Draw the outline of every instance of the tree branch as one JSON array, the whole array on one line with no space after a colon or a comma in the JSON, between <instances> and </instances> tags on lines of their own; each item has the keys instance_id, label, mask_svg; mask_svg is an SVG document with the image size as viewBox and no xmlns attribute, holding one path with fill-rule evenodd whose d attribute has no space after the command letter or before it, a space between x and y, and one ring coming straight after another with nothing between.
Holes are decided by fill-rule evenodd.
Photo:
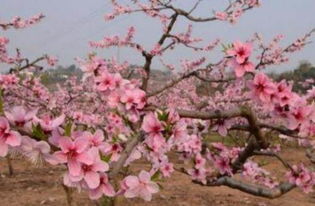
<instances>
[{"instance_id":1,"label":"tree branch","mask_svg":"<svg viewBox=\"0 0 315 206\"><path fill-rule=\"evenodd\" d=\"M124 150L120 155L120 157L116 163L114 164L112 169L110 173L109 172L109 177L112 178L113 178L117 175L118 175L121 169L130 155L134 148L142 141L143 141L144 137L144 133L140 132L140 133L129 141L126 146Z\"/></svg>"},{"instance_id":2,"label":"tree branch","mask_svg":"<svg viewBox=\"0 0 315 206\"><path fill-rule=\"evenodd\" d=\"M237 189L244 192L257 196L273 199L281 196L285 194L295 188L296 186L295 184L287 183L289 182L282 183L278 186L272 189L267 188L262 186L249 184L233 179L229 177L222 177L214 181L208 181L206 185L209 186L227 186L231 188Z\"/></svg>"}]
</instances>

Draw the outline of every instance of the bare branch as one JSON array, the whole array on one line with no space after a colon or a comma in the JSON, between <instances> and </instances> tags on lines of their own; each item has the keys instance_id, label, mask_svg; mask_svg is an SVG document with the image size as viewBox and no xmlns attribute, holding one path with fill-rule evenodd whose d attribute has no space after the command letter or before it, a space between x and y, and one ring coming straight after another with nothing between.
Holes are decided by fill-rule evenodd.
<instances>
[{"instance_id":1,"label":"bare branch","mask_svg":"<svg viewBox=\"0 0 315 206\"><path fill-rule=\"evenodd\" d=\"M254 151L254 153L252 154L256 155L265 156L269 156L277 158L286 168L291 170L294 174L295 172L291 165L288 163L281 157L277 154L273 152L269 151Z\"/></svg>"},{"instance_id":2,"label":"bare branch","mask_svg":"<svg viewBox=\"0 0 315 206\"><path fill-rule=\"evenodd\" d=\"M142 89L146 91L147 90L148 82L150 78L150 73L152 60L154 56L150 55L152 54L143 53L143 55L145 58L145 64L143 68L146 73L146 76L142 78ZM167 37L167 35L171 32L172 28L173 28L178 16L178 14L174 13L176 14L172 15L171 20L168 26L166 31L161 37L158 42L159 45L162 45L165 41Z\"/></svg>"},{"instance_id":3,"label":"bare branch","mask_svg":"<svg viewBox=\"0 0 315 206\"><path fill-rule=\"evenodd\" d=\"M257 185L248 184L231 178L229 177L222 177L214 181L208 181L206 185L209 186L227 186L231 188L237 189L244 192L257 196L273 199L281 196L287 193L296 187L296 185L287 182L283 183L272 189Z\"/></svg>"},{"instance_id":4,"label":"bare branch","mask_svg":"<svg viewBox=\"0 0 315 206\"><path fill-rule=\"evenodd\" d=\"M19 66L15 68L10 69L9 73L20 72L28 68L33 67L41 68L41 67L37 65L37 63L45 59L45 56L41 56L43 57L40 57L29 63L28 59L25 59L26 63L25 65L20 67L21 66Z\"/></svg>"}]
</instances>

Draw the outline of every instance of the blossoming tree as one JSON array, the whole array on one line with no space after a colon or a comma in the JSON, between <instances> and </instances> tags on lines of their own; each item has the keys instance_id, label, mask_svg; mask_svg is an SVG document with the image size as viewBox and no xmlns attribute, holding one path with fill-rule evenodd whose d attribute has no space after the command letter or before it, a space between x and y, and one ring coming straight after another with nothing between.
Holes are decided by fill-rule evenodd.
<instances>
[{"instance_id":1,"label":"blossoming tree","mask_svg":"<svg viewBox=\"0 0 315 206\"><path fill-rule=\"evenodd\" d=\"M0 114L0 156L5 158L9 154L21 154L33 162L43 161L53 165L63 165L66 169L63 181L64 186L87 190L91 199L121 196L128 198L139 197L149 202L160 189L158 183L161 178L170 178L175 170L190 176L193 184L199 184L206 187L224 185L253 195L271 198L276 198L297 187L306 192L312 191L315 184L315 173L303 164L290 165L279 154L281 147L270 142L268 136L278 136L298 142L302 148L314 147L315 123L314 88L303 95L292 91L292 83L284 81L276 82L263 73L266 67L287 62L291 54L303 48L307 43L312 31L284 48L279 44L283 36L276 36L270 43L265 43L258 34L245 42L238 41L224 44L223 57L214 63L208 62L207 55L220 44L220 39L207 43L201 38L192 36L193 24L217 21L236 23L244 13L259 6L259 0L231 0L223 11L215 11L209 17L199 17L195 12L202 0L197 0L189 10L178 8L176 0L151 0L147 1L133 0L127 4L112 0L113 12L105 16L106 21L114 21L119 15L132 15L139 12L158 21L162 26L162 35L150 49L134 41L136 27L130 27L125 36L110 36L98 41L89 42L92 48L129 47L144 57L144 65L129 72L130 62L119 63L114 59L106 60L94 54L78 61L84 75L82 79L70 78L53 89L48 89L33 72L42 69L39 62L44 61L53 66L57 60L46 55L32 61L24 57L18 49L13 57L7 50L9 39L0 36L0 62L9 66L9 72L0 76L1 95ZM287 171L284 179L279 180L269 172L257 164L252 157L259 156L275 157ZM162 57L178 46L184 46L203 57L193 60L181 60L180 66L168 64ZM246 143L241 146L230 146L217 142L206 141L205 136L211 130L222 136L234 136L238 130ZM154 61L159 61L172 72L170 80L164 83L154 83L151 77L151 66ZM17 17L8 22L0 22L1 30L24 28L40 21L44 16L38 15L27 20ZM137 174L129 175L122 171L139 158L145 159L150 166L148 170L142 170ZM209 85L217 91L209 96L197 95L196 86L201 83ZM179 19L183 19L189 23L184 31L173 31ZM184 167L178 169L169 157L170 153L186 163ZM243 176L242 181L234 177L239 174Z\"/></svg>"}]
</instances>

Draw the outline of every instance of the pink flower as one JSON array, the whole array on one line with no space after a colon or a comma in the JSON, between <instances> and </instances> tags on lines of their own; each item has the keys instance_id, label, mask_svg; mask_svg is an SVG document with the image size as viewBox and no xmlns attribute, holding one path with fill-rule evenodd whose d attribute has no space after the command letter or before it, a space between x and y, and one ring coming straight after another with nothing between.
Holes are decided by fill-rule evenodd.
<instances>
[{"instance_id":1,"label":"pink flower","mask_svg":"<svg viewBox=\"0 0 315 206\"><path fill-rule=\"evenodd\" d=\"M90 189L94 189L98 187L100 184L100 176L99 172L104 172L108 171L109 167L107 163L101 160L100 157L98 150L95 148L91 148L88 152L93 161L90 163L82 163L81 165L81 169L82 173L78 176L73 176L69 173L69 179L74 182L81 181L83 178L87 185Z\"/></svg>"},{"instance_id":2,"label":"pink flower","mask_svg":"<svg viewBox=\"0 0 315 206\"><path fill-rule=\"evenodd\" d=\"M137 104L136 108L139 109L143 109L146 103L146 94L143 90L137 89L134 92L134 94L136 98L136 99L135 103Z\"/></svg>"},{"instance_id":3,"label":"pink flower","mask_svg":"<svg viewBox=\"0 0 315 206\"><path fill-rule=\"evenodd\" d=\"M14 147L16 147L20 145L21 143L21 138L20 134L14 131L10 131L10 127L8 122L6 118L2 117L0 117L0 155L1 157L5 157L6 156L8 152L9 146Z\"/></svg>"},{"instance_id":4,"label":"pink flower","mask_svg":"<svg viewBox=\"0 0 315 206\"><path fill-rule=\"evenodd\" d=\"M310 137L315 135L315 124L311 123L308 121L305 122L300 126L299 131L299 136L306 138Z\"/></svg>"},{"instance_id":5,"label":"pink flower","mask_svg":"<svg viewBox=\"0 0 315 206\"><path fill-rule=\"evenodd\" d=\"M54 119L53 120L49 114L45 115L41 118L34 117L34 120L39 123L42 129L46 132L50 132L57 128L63 123L65 119L65 115L63 114L60 116Z\"/></svg>"},{"instance_id":6,"label":"pink flower","mask_svg":"<svg viewBox=\"0 0 315 206\"><path fill-rule=\"evenodd\" d=\"M146 140L146 142L150 148L151 147L154 151L158 151L165 143L165 140L162 135L162 131L164 130L162 124L153 113L150 113L145 116L142 124L142 128L149 136Z\"/></svg>"},{"instance_id":7,"label":"pink flower","mask_svg":"<svg viewBox=\"0 0 315 206\"><path fill-rule=\"evenodd\" d=\"M203 158L200 153L198 153L195 158L195 168L197 169L204 168L205 164L206 164L206 159Z\"/></svg>"},{"instance_id":8,"label":"pink flower","mask_svg":"<svg viewBox=\"0 0 315 206\"><path fill-rule=\"evenodd\" d=\"M304 122L309 120L313 110L310 106L304 106L303 103L301 103L297 106L290 109L292 110L289 112L288 119L288 128L293 130L297 128L299 125L304 123ZM297 102L299 103L299 101Z\"/></svg>"},{"instance_id":9,"label":"pink flower","mask_svg":"<svg viewBox=\"0 0 315 206\"><path fill-rule=\"evenodd\" d=\"M55 66L57 64L58 60L56 57L54 57L46 55L46 58L45 56L48 65L51 66Z\"/></svg>"},{"instance_id":10,"label":"pink flower","mask_svg":"<svg viewBox=\"0 0 315 206\"><path fill-rule=\"evenodd\" d=\"M89 197L94 200L102 197L102 195L107 195L105 196L111 197L115 196L115 192L113 187L112 186L109 182L107 174L104 173L100 173L99 186L97 188L90 190L89 191Z\"/></svg>"},{"instance_id":11,"label":"pink flower","mask_svg":"<svg viewBox=\"0 0 315 206\"><path fill-rule=\"evenodd\" d=\"M232 128L231 127L231 123L227 120L222 119L218 119L216 123L213 127L212 129L215 131L216 131L222 136L226 136L228 132L228 129Z\"/></svg>"},{"instance_id":12,"label":"pink flower","mask_svg":"<svg viewBox=\"0 0 315 206\"><path fill-rule=\"evenodd\" d=\"M145 92L139 89L127 89L124 93L123 95L122 93L121 99L120 99L122 103L125 103L126 107L127 110L132 109L130 108L134 107L138 109L142 109L146 103Z\"/></svg>"},{"instance_id":13,"label":"pink flower","mask_svg":"<svg viewBox=\"0 0 315 206\"><path fill-rule=\"evenodd\" d=\"M255 70L254 64L247 59L242 63L237 62L237 60L236 59L232 59L230 62L231 67L234 69L236 76L236 77L240 77L245 76L243 75L247 72L254 72Z\"/></svg>"},{"instance_id":14,"label":"pink flower","mask_svg":"<svg viewBox=\"0 0 315 206\"><path fill-rule=\"evenodd\" d=\"M215 161L214 163L215 167L219 170L220 174L232 174L232 171L230 166L230 162L229 158L225 157L217 157L216 159L215 157Z\"/></svg>"},{"instance_id":15,"label":"pink flower","mask_svg":"<svg viewBox=\"0 0 315 206\"><path fill-rule=\"evenodd\" d=\"M202 143L200 137L194 134L190 135L188 135L186 139L179 145L179 149L182 151L184 151L190 153L197 153L201 151L202 147Z\"/></svg>"},{"instance_id":16,"label":"pink flower","mask_svg":"<svg viewBox=\"0 0 315 206\"><path fill-rule=\"evenodd\" d=\"M194 180L200 181L201 183L206 184L207 180L206 181L207 174L207 170L203 168L198 169L194 168L189 170L188 171L189 175L191 175L191 178Z\"/></svg>"},{"instance_id":17,"label":"pink flower","mask_svg":"<svg viewBox=\"0 0 315 206\"><path fill-rule=\"evenodd\" d=\"M66 137L61 136L59 131L58 129L54 129L52 132L51 136L48 138L48 142L53 145L58 147L59 145L59 140L63 138L68 138Z\"/></svg>"},{"instance_id":18,"label":"pink flower","mask_svg":"<svg viewBox=\"0 0 315 206\"><path fill-rule=\"evenodd\" d=\"M25 111L24 107L20 106L17 106L13 107L11 112L5 112L5 114L7 118L10 122L11 123L17 126L22 127L29 121L31 121L35 116L37 112L37 110L33 110L28 112Z\"/></svg>"},{"instance_id":19,"label":"pink flower","mask_svg":"<svg viewBox=\"0 0 315 206\"><path fill-rule=\"evenodd\" d=\"M104 154L112 156L110 157L111 161L117 161L120 155L120 153L123 149L121 145L118 143L110 144L106 142L105 143L103 148L102 149L102 153Z\"/></svg>"},{"instance_id":20,"label":"pink flower","mask_svg":"<svg viewBox=\"0 0 315 206\"><path fill-rule=\"evenodd\" d=\"M47 160L49 163L52 158L50 154L49 155L50 149L50 147L48 143L44 141L37 141L26 136L23 136L22 141L21 147L20 148L23 155L30 159L30 161L36 164L36 163L40 163L44 160Z\"/></svg>"},{"instance_id":21,"label":"pink flower","mask_svg":"<svg viewBox=\"0 0 315 206\"><path fill-rule=\"evenodd\" d=\"M97 87L98 90L103 92L108 90L112 90L116 88L116 82L114 78L110 73L106 72L102 72L101 75L96 77L95 80Z\"/></svg>"},{"instance_id":22,"label":"pink flower","mask_svg":"<svg viewBox=\"0 0 315 206\"><path fill-rule=\"evenodd\" d=\"M0 84L1 84L3 88L5 88L12 85L15 85L18 81L19 80L16 75L12 74L8 74L4 75L0 75Z\"/></svg>"},{"instance_id":23,"label":"pink flower","mask_svg":"<svg viewBox=\"0 0 315 206\"><path fill-rule=\"evenodd\" d=\"M144 117L142 125L142 129L147 133L148 133L153 136L158 135L160 135L163 130L163 128L162 124L157 118L154 114L155 113L149 113Z\"/></svg>"},{"instance_id":24,"label":"pink flower","mask_svg":"<svg viewBox=\"0 0 315 206\"><path fill-rule=\"evenodd\" d=\"M176 140L178 140L186 138L188 136L187 131L187 125L184 121L180 121L175 124L175 125L172 129L172 136L176 142Z\"/></svg>"},{"instance_id":25,"label":"pink flower","mask_svg":"<svg viewBox=\"0 0 315 206\"><path fill-rule=\"evenodd\" d=\"M123 83L124 82L123 79L119 73L115 73L114 75L113 73L113 79L115 84L117 88L121 86Z\"/></svg>"},{"instance_id":26,"label":"pink flower","mask_svg":"<svg viewBox=\"0 0 315 206\"><path fill-rule=\"evenodd\" d=\"M162 173L164 177L169 177L172 175L170 174L174 172L173 164L171 163L164 163L160 168L160 170Z\"/></svg>"},{"instance_id":27,"label":"pink flower","mask_svg":"<svg viewBox=\"0 0 315 206\"><path fill-rule=\"evenodd\" d=\"M249 87L252 91L252 94L263 102L270 102L271 95L275 92L275 87L274 85L265 74L261 73L255 75L254 79L251 83L250 81Z\"/></svg>"},{"instance_id":28,"label":"pink flower","mask_svg":"<svg viewBox=\"0 0 315 206\"><path fill-rule=\"evenodd\" d=\"M89 153L87 153L88 144L89 144L87 140L82 138L78 138L73 142L68 138L63 138L59 140L59 145L62 151L58 151L54 153L55 157L59 160L60 163L66 163L68 164L69 172L71 176L80 176L82 173L81 163L89 164L93 164L93 160Z\"/></svg>"},{"instance_id":29,"label":"pink flower","mask_svg":"<svg viewBox=\"0 0 315 206\"><path fill-rule=\"evenodd\" d=\"M227 54L235 57L236 58L236 62L240 64L244 63L248 58L251 54L252 50L252 45L249 43L243 43L239 41L237 41L233 43L233 48L228 50L227 49Z\"/></svg>"},{"instance_id":30,"label":"pink flower","mask_svg":"<svg viewBox=\"0 0 315 206\"><path fill-rule=\"evenodd\" d=\"M215 12L215 17L220 20L222 21L226 20L228 16L226 12Z\"/></svg>"},{"instance_id":31,"label":"pink flower","mask_svg":"<svg viewBox=\"0 0 315 206\"><path fill-rule=\"evenodd\" d=\"M80 65L81 70L85 73L84 74L82 79L84 80L91 76L92 76L98 73L99 71L103 69L107 69L107 62L103 59L96 56L90 56L88 61L85 61L78 59L77 60Z\"/></svg>"},{"instance_id":32,"label":"pink flower","mask_svg":"<svg viewBox=\"0 0 315 206\"><path fill-rule=\"evenodd\" d=\"M288 178L290 183L295 184L301 188L304 192L308 193L312 191L312 189L315 185L315 173L310 171L306 168L305 168L303 164L301 164L297 166L296 165L292 166L293 170L293 172L291 171L286 174L287 178Z\"/></svg>"},{"instance_id":33,"label":"pink flower","mask_svg":"<svg viewBox=\"0 0 315 206\"><path fill-rule=\"evenodd\" d=\"M162 54L162 50L163 52L161 45L160 44L156 44L152 50L150 52L151 55L154 56L161 56Z\"/></svg>"},{"instance_id":34,"label":"pink flower","mask_svg":"<svg viewBox=\"0 0 315 206\"><path fill-rule=\"evenodd\" d=\"M99 130L96 130L94 134L89 133L91 132L86 132L82 135L85 136L86 136L88 141L89 141L89 143L91 147L95 147L99 149L100 150L104 149L104 135L103 131L98 129Z\"/></svg>"},{"instance_id":35,"label":"pink flower","mask_svg":"<svg viewBox=\"0 0 315 206\"><path fill-rule=\"evenodd\" d=\"M121 95L119 93L115 92L111 92L108 96L108 105L113 108L118 106L120 103Z\"/></svg>"},{"instance_id":36,"label":"pink flower","mask_svg":"<svg viewBox=\"0 0 315 206\"><path fill-rule=\"evenodd\" d=\"M159 191L159 187L155 182L151 181L151 175L147 172L142 170L139 175L139 177L135 176L127 176L124 180L127 187L126 192L125 190L124 196L127 198L141 197L143 199L149 202L152 198L152 194L156 193Z\"/></svg>"},{"instance_id":37,"label":"pink flower","mask_svg":"<svg viewBox=\"0 0 315 206\"><path fill-rule=\"evenodd\" d=\"M275 103L277 103L282 107L286 105L288 105L296 99L296 95L291 91L292 89L292 85L288 85L285 80L282 80L282 81L278 83L275 85L276 89L275 93L271 95L271 100Z\"/></svg>"}]
</instances>

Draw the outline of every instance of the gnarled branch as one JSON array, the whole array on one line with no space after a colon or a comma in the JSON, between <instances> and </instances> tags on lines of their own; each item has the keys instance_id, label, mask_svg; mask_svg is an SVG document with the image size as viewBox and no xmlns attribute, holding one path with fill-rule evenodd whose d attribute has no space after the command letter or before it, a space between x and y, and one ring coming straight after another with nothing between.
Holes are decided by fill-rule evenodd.
<instances>
[{"instance_id":1,"label":"gnarled branch","mask_svg":"<svg viewBox=\"0 0 315 206\"><path fill-rule=\"evenodd\" d=\"M272 188L272 189L257 185L254 185L242 182L229 177L222 177L214 181L208 181L206 185L209 186L227 186L231 188L237 189L244 192L257 196L273 199L281 196L292 190L292 189L296 187L296 185L291 183L286 182L282 183L274 188Z\"/></svg>"}]
</instances>

